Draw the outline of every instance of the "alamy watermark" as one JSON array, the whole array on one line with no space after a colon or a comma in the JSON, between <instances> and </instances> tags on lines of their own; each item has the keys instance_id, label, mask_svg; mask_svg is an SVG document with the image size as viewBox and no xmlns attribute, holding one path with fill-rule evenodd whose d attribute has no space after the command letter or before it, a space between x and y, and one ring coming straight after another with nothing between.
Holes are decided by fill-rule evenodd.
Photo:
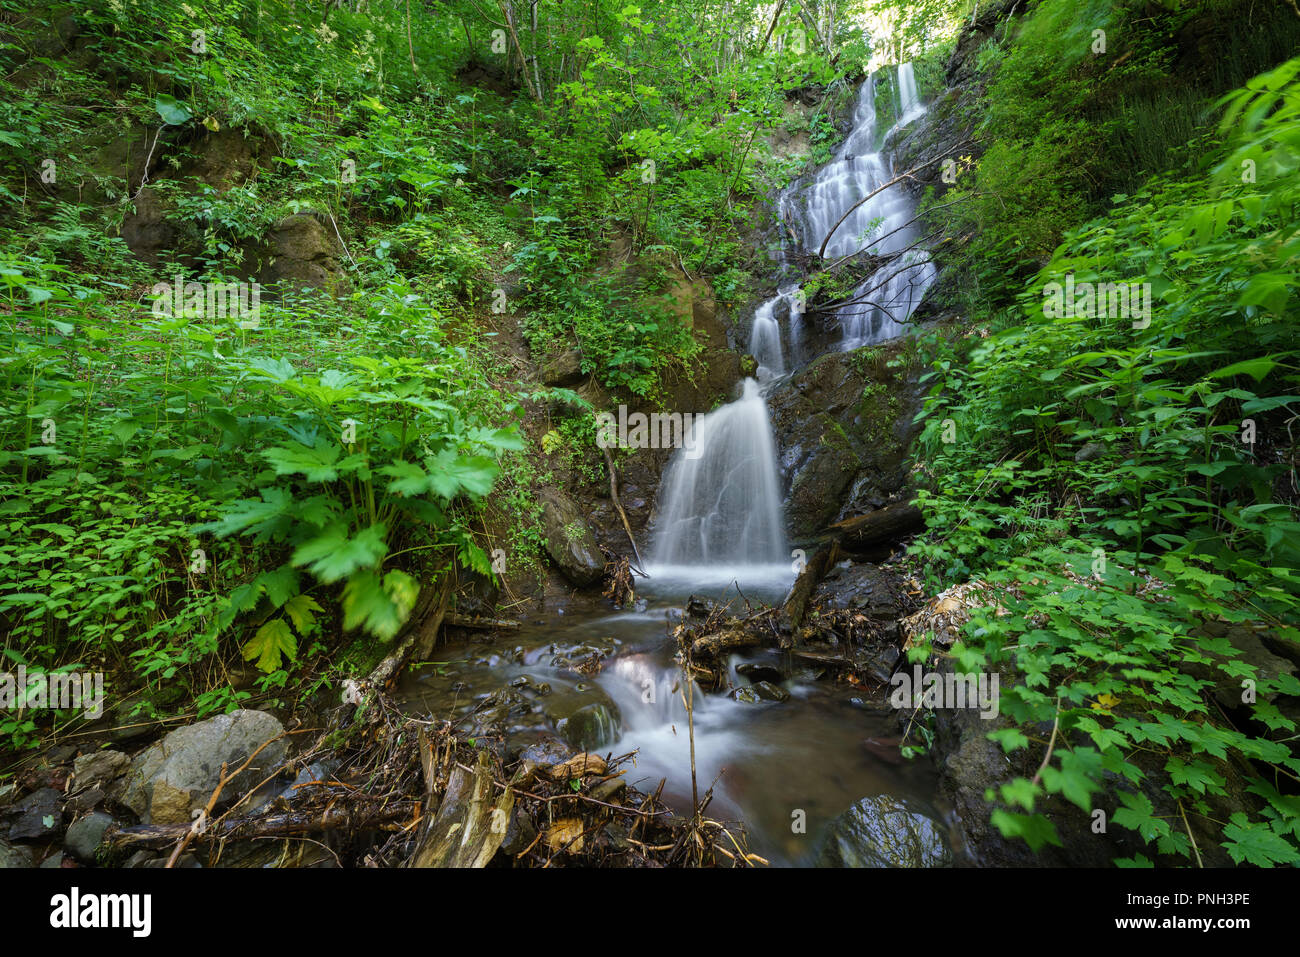
<instances>
[{"instance_id":1,"label":"alamy watermark","mask_svg":"<svg viewBox=\"0 0 1300 957\"><path fill-rule=\"evenodd\" d=\"M914 666L911 673L900 671L891 676L890 685L894 688L889 699L891 706L900 709L912 707L978 709L982 719L990 719L999 715L999 674L967 674L924 672L919 664Z\"/></svg>"},{"instance_id":2,"label":"alamy watermark","mask_svg":"<svg viewBox=\"0 0 1300 957\"><path fill-rule=\"evenodd\" d=\"M628 413L626 405L619 405L617 417L613 412L602 412L597 415L598 432L596 441L600 449L614 448L657 449L683 448L688 459L697 459L703 451L696 439L696 428L705 413Z\"/></svg>"},{"instance_id":3,"label":"alamy watermark","mask_svg":"<svg viewBox=\"0 0 1300 957\"><path fill-rule=\"evenodd\" d=\"M1146 282L1075 282L1074 275L1070 273L1065 276L1065 283L1049 282L1043 288L1045 318L1131 318L1133 329L1146 329L1151 323L1151 284Z\"/></svg>"},{"instance_id":4,"label":"alamy watermark","mask_svg":"<svg viewBox=\"0 0 1300 957\"><path fill-rule=\"evenodd\" d=\"M103 673L48 673L40 671L28 671L25 666L20 666L16 673L0 672L0 709L8 710L31 709L82 710L86 718L94 720L103 716Z\"/></svg>"},{"instance_id":5,"label":"alamy watermark","mask_svg":"<svg viewBox=\"0 0 1300 957\"><path fill-rule=\"evenodd\" d=\"M258 282L185 282L178 274L171 283L159 282L152 287L151 294L153 298L152 313L160 317L220 319L236 319L241 328L254 329L259 327L261 290Z\"/></svg>"}]
</instances>

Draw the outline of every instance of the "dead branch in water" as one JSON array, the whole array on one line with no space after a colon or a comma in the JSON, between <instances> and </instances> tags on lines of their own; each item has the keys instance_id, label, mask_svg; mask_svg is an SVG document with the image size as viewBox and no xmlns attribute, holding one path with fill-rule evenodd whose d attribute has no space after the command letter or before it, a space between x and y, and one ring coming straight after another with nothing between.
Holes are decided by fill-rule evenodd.
<instances>
[{"instance_id":1,"label":"dead branch in water","mask_svg":"<svg viewBox=\"0 0 1300 957\"><path fill-rule=\"evenodd\" d=\"M603 451L609 475L611 499L620 517L632 548L636 563L635 572L643 577L646 577L642 560L633 535L628 518L621 504L618 491L617 474L611 453L607 447Z\"/></svg>"}]
</instances>

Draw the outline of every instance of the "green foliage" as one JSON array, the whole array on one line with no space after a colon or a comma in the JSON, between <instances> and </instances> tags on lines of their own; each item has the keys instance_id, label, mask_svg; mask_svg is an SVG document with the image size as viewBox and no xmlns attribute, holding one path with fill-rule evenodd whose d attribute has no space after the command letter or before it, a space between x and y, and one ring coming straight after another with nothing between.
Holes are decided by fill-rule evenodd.
<instances>
[{"instance_id":1,"label":"green foliage","mask_svg":"<svg viewBox=\"0 0 1300 957\"><path fill-rule=\"evenodd\" d=\"M1192 167L1215 146L1200 136L1212 99L1245 82L1252 75L1292 54L1300 41L1300 20L1282 4L1259 13L1265 19L1250 32L1229 27L1241 13L1237 4L1202 3L1169 4L1149 10L1126 0L1093 0L1084 6L1069 0L1045 0L1014 21L1002 23L979 51L976 61L986 83L978 114L969 117L985 152L940 200L951 232L971 240L954 264L962 299L980 308L981 298L991 296L994 306L1005 303L1034 269L1044 264L1065 233L1104 211L1112 195L1133 193L1153 174ZM1182 54L1169 37L1194 36L1222 22L1225 42L1196 56ZM1104 50L1099 45L1098 30L1104 31Z\"/></svg>"},{"instance_id":2,"label":"green foliage","mask_svg":"<svg viewBox=\"0 0 1300 957\"><path fill-rule=\"evenodd\" d=\"M1300 777L1293 722L1277 708L1276 697L1300 692L1294 677L1267 677L1245 662L1224 629L1258 621L1282 642L1300 642L1300 523L1293 470L1300 373L1294 330L1297 317L1295 212L1300 198L1300 60L1291 60L1224 98L1219 146L1203 170L1188 178L1157 176L1130 195L1116 195L1111 213L1071 230L1007 315L985 317L992 328L953 342L933 334L925 343L931 366L920 467L927 480L919 499L935 532L913 548L935 588L974 576L995 588L1002 611L975 614L962 641L963 665L1012 668L1022 679L1002 695L1002 712L1020 728L1059 726L1058 745L1034 782L1012 780L1000 792L1001 801L1033 813L1038 787L1088 810L1119 785L1112 821L1154 845L1152 855L1123 862L1199 859L1187 818L1214 823L1232 860L1270 866L1297 862L1299 808L1289 792ZM1135 315L1088 307L1061 316L1049 293L1067 281L1149 283L1152 310ZM1054 839L1042 815L998 810L993 823L1036 848ZM1214 808L1239 773L1258 802L1255 810L1218 822ZM1211 704L1209 691L1249 680L1256 692L1229 715ZM1023 733L997 736L1008 753L1027 744ZM1152 805L1153 787L1166 810Z\"/></svg>"}]
</instances>

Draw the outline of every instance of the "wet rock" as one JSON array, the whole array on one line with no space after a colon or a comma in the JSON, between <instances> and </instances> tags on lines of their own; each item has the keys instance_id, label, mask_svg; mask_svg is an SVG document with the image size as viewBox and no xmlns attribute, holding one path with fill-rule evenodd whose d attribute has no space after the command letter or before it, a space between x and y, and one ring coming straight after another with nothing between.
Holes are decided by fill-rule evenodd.
<instances>
[{"instance_id":1,"label":"wet rock","mask_svg":"<svg viewBox=\"0 0 1300 957\"><path fill-rule=\"evenodd\" d=\"M577 505L565 495L553 489L545 489L537 495L542 506L542 529L548 555L569 581L578 586L591 585L600 579L604 571L604 559L597 542Z\"/></svg>"},{"instance_id":2,"label":"wet rock","mask_svg":"<svg viewBox=\"0 0 1300 957\"><path fill-rule=\"evenodd\" d=\"M53 788L46 787L38 790L17 802L9 810L12 820L8 835L8 841L38 840L56 838L63 831L63 820L62 795Z\"/></svg>"},{"instance_id":3,"label":"wet rock","mask_svg":"<svg viewBox=\"0 0 1300 957\"><path fill-rule=\"evenodd\" d=\"M811 605L826 609L847 609L860 610L883 622L892 622L903 614L905 586L899 574L892 569L869 563L861 563L844 561L831 568L818 584L813 593Z\"/></svg>"},{"instance_id":4,"label":"wet rock","mask_svg":"<svg viewBox=\"0 0 1300 957\"><path fill-rule=\"evenodd\" d=\"M520 752L518 758L519 765L521 770L549 767L564 762L572 755L573 749L561 740L553 737L547 737L524 748Z\"/></svg>"},{"instance_id":5,"label":"wet rock","mask_svg":"<svg viewBox=\"0 0 1300 957\"><path fill-rule=\"evenodd\" d=\"M125 773L130 764L130 757L121 751L105 750L79 756L73 761L73 785L78 790L108 783Z\"/></svg>"},{"instance_id":6,"label":"wet rock","mask_svg":"<svg viewBox=\"0 0 1300 957\"><path fill-rule=\"evenodd\" d=\"M44 859L39 865L39 869L61 869L64 865L67 858L65 854L60 850L56 850Z\"/></svg>"},{"instance_id":7,"label":"wet rock","mask_svg":"<svg viewBox=\"0 0 1300 957\"><path fill-rule=\"evenodd\" d=\"M83 862L93 862L98 847L106 830L113 822L112 816L102 812L94 812L76 821L68 828L64 841L66 849Z\"/></svg>"},{"instance_id":8,"label":"wet rock","mask_svg":"<svg viewBox=\"0 0 1300 957\"><path fill-rule=\"evenodd\" d=\"M271 714L250 710L240 710L175 730L133 759L120 800L146 823L190 823L191 811L205 805L219 782L223 762L232 770L239 766L261 745L283 733L284 727ZM263 749L254 763L224 787L219 804L232 802L253 786L284 758L287 743L282 738Z\"/></svg>"},{"instance_id":9,"label":"wet rock","mask_svg":"<svg viewBox=\"0 0 1300 957\"><path fill-rule=\"evenodd\" d=\"M916 428L912 420L918 407L916 372L907 361L891 369L888 360L898 356L903 345L891 343L823 355L793 375L770 395L772 423L779 444L786 488L786 515L793 541L811 539L837 516L867 512L903 489L907 482L906 456Z\"/></svg>"},{"instance_id":10,"label":"wet rock","mask_svg":"<svg viewBox=\"0 0 1300 957\"><path fill-rule=\"evenodd\" d=\"M556 723L557 730L568 744L578 750L593 750L605 746L616 739L618 732L618 718L615 713L616 709L599 702L594 702L580 708Z\"/></svg>"},{"instance_id":11,"label":"wet rock","mask_svg":"<svg viewBox=\"0 0 1300 957\"><path fill-rule=\"evenodd\" d=\"M832 822L818 861L820 866L885 868L898 867L939 867L951 865L952 858L940 824L931 818L911 809L903 802L888 794L864 798Z\"/></svg>"},{"instance_id":12,"label":"wet rock","mask_svg":"<svg viewBox=\"0 0 1300 957\"><path fill-rule=\"evenodd\" d=\"M760 681L752 686L755 693L761 700L769 701L782 702L788 701L790 697L789 693L779 686L767 681Z\"/></svg>"},{"instance_id":13,"label":"wet rock","mask_svg":"<svg viewBox=\"0 0 1300 957\"><path fill-rule=\"evenodd\" d=\"M751 683L766 682L781 682L785 677L780 669L770 664L755 662L746 662L736 665L735 670L738 674L748 679Z\"/></svg>"},{"instance_id":14,"label":"wet rock","mask_svg":"<svg viewBox=\"0 0 1300 957\"><path fill-rule=\"evenodd\" d=\"M486 696L474 715L473 723L468 730L471 737L500 735L539 723L542 716L536 713L534 703L517 689L506 686Z\"/></svg>"},{"instance_id":15,"label":"wet rock","mask_svg":"<svg viewBox=\"0 0 1300 957\"><path fill-rule=\"evenodd\" d=\"M898 648L893 645L886 645L873 650L868 661L866 672L873 678L883 683L888 683L901 656Z\"/></svg>"},{"instance_id":16,"label":"wet rock","mask_svg":"<svg viewBox=\"0 0 1300 957\"><path fill-rule=\"evenodd\" d=\"M509 819L504 837L501 843L500 850L512 858L522 853L532 845L537 836L537 830L531 818L521 808L515 808Z\"/></svg>"},{"instance_id":17,"label":"wet rock","mask_svg":"<svg viewBox=\"0 0 1300 957\"><path fill-rule=\"evenodd\" d=\"M24 846L11 844L4 840L0 839L0 869L17 868L28 868L33 866L33 862L31 850Z\"/></svg>"},{"instance_id":18,"label":"wet rock","mask_svg":"<svg viewBox=\"0 0 1300 957\"><path fill-rule=\"evenodd\" d=\"M734 688L728 693L728 697L737 702L748 704L757 704L761 700L756 690L751 686Z\"/></svg>"}]
</instances>

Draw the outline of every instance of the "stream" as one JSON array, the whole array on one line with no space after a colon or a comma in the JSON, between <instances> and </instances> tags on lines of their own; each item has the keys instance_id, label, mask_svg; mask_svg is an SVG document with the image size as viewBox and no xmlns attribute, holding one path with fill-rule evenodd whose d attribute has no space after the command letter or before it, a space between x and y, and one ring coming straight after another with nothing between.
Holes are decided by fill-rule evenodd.
<instances>
[{"instance_id":1,"label":"stream","mask_svg":"<svg viewBox=\"0 0 1300 957\"><path fill-rule=\"evenodd\" d=\"M663 475L646 563L648 578L636 580L636 607L620 612L574 603L555 618L531 622L493 643L470 642L438 648L439 662L411 671L401 692L407 707L475 729L504 728L507 749L545 748L558 735L570 748L637 755L627 782L648 794L665 778L664 800L679 813L690 813L692 796L689 720L671 631L691 596L732 601L737 614L749 603L781 603L797 575L784 524L778 436L773 434L766 398L815 355L805 355L802 301L797 284L786 282L754 312L748 344L759 372L739 385L738 399L709 413L695 428L694 443L677 452ZM942 844L933 770L926 761L907 762L898 752L898 717L885 701L842 683L818 680L819 673L772 649L728 660L734 698L693 689L695 772L699 794L715 786L710 818L743 822L751 850L779 865L880 862L879 845L912 841L912 853L893 854L890 863L938 864L938 855L917 849ZM816 253L829 233L824 256L829 261L867 251L888 258L836 315L841 350L900 336L935 272L924 250L912 250L914 201L900 184L857 204L896 175L882 149L892 133L877 130L875 74L859 90L851 131L829 162L779 196L779 209L793 241L781 260L793 252ZM901 66L896 86L896 128L924 115L909 63ZM842 817L862 801L884 801L872 816ZM825 852L831 831L838 833L839 856Z\"/></svg>"}]
</instances>

